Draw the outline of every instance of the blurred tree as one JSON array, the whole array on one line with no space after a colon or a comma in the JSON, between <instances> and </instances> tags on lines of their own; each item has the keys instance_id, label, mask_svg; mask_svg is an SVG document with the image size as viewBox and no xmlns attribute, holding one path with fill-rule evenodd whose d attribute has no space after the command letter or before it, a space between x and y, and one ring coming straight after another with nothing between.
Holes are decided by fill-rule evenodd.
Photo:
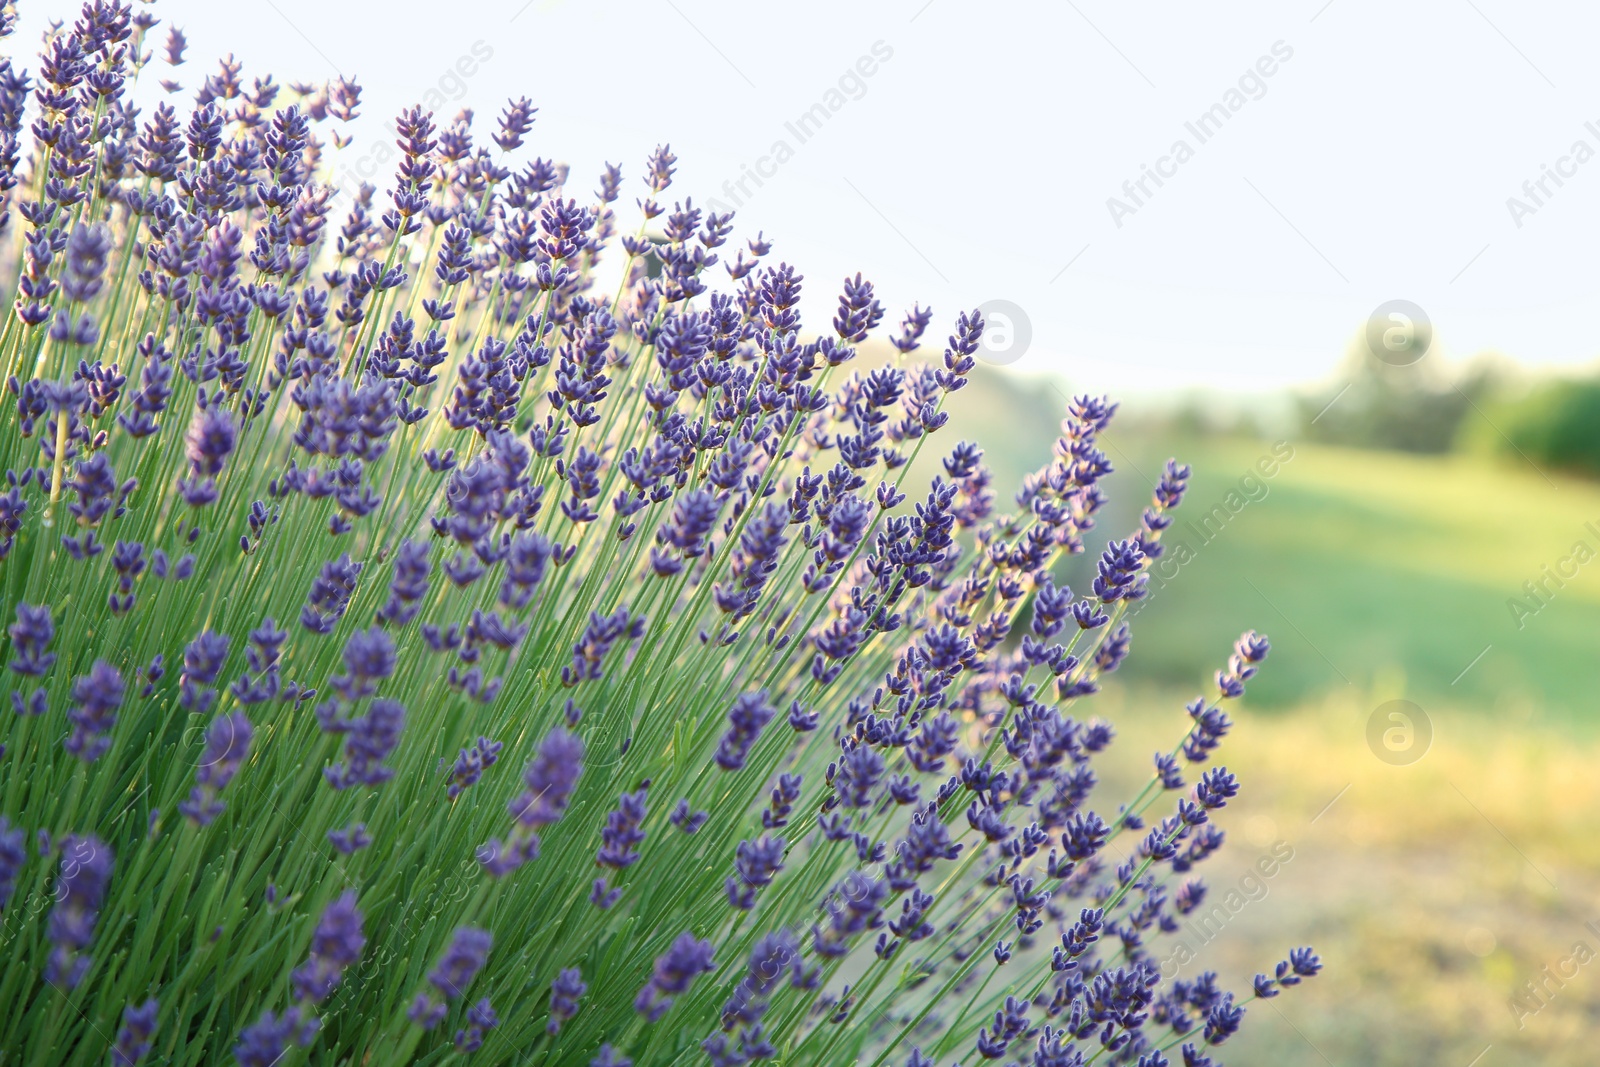
<instances>
[{"instance_id":1,"label":"blurred tree","mask_svg":"<svg viewBox=\"0 0 1600 1067\"><path fill-rule=\"evenodd\" d=\"M1487 411L1488 423L1463 435L1465 445L1512 456L1520 453L1542 468L1570 471L1592 476L1600 475L1600 378L1545 380L1519 396L1499 400Z\"/></svg>"},{"instance_id":2,"label":"blurred tree","mask_svg":"<svg viewBox=\"0 0 1600 1067\"><path fill-rule=\"evenodd\" d=\"M1359 335L1348 347L1333 384L1297 398L1300 431L1305 439L1340 445L1424 453L1443 453L1454 448L1464 417L1493 392L1502 375L1494 359L1479 358L1459 376L1436 357L1424 356L1418 363L1396 367L1375 359Z\"/></svg>"}]
</instances>

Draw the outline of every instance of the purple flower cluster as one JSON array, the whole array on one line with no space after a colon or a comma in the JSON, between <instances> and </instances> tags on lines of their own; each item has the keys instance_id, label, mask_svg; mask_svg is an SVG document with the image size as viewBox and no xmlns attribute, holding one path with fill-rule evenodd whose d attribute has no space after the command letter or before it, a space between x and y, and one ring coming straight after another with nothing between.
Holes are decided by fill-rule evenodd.
<instances>
[{"instance_id":1,"label":"purple flower cluster","mask_svg":"<svg viewBox=\"0 0 1600 1067\"><path fill-rule=\"evenodd\" d=\"M217 716L206 732L206 742L196 774L196 785L187 799L179 804L179 812L197 825L208 825L226 809L218 797L237 773L248 755L254 733L251 723L242 710Z\"/></svg>"},{"instance_id":2,"label":"purple flower cluster","mask_svg":"<svg viewBox=\"0 0 1600 1067\"><path fill-rule=\"evenodd\" d=\"M469 1025L455 1034L454 1043L461 1053L472 1053L481 1048L487 1031L497 1028L500 1022L498 1015L494 1009L489 998L483 998L469 1009L467 1015Z\"/></svg>"},{"instance_id":3,"label":"purple flower cluster","mask_svg":"<svg viewBox=\"0 0 1600 1067\"><path fill-rule=\"evenodd\" d=\"M49 917L48 937L53 946L45 970L45 979L52 984L68 990L77 988L92 962L85 951L91 944L113 871L113 857L108 845L93 835L70 835L61 842L59 870L55 894L56 903Z\"/></svg>"},{"instance_id":4,"label":"purple flower cluster","mask_svg":"<svg viewBox=\"0 0 1600 1067\"><path fill-rule=\"evenodd\" d=\"M291 978L297 1000L317 1004L326 999L338 985L347 969L358 961L366 944L366 938L363 932L363 915L356 906L357 898L354 890L348 890L325 909L315 928L308 960L293 972Z\"/></svg>"},{"instance_id":5,"label":"purple flower cluster","mask_svg":"<svg viewBox=\"0 0 1600 1067\"><path fill-rule=\"evenodd\" d=\"M850 1063L880 1044L918 1067L964 1056L1052 1067L1089 1063L1199 1066L1240 1028L1246 1004L1211 976L1164 981L1155 946L1207 898L1200 868L1224 843L1218 817L1241 783L1215 760L1269 644L1243 634L1138 794L1117 808L1097 803L1098 762L1117 732L1080 708L1136 654L1132 622L1191 472L1169 460L1133 529L1103 537L1112 402L1073 398L1051 455L1004 508L978 445L928 446L976 369L986 321L968 310L925 358L934 313L916 304L887 338L882 292L857 272L829 295L830 317L806 324L818 287L725 212L677 194L677 156L660 145L644 163L636 228L623 221L624 170L608 163L592 196L554 159L521 159L539 109L518 97L495 118L409 106L394 121L393 175L336 197L325 148L346 146L363 91L352 79L281 85L230 58L194 81L193 108L135 106L128 88L149 63L183 64L187 39L126 0L89 0L77 22L53 26L33 74L0 57L0 231L13 227L15 311L0 337L12 434L1 437L0 550L16 619L5 630L16 748L0 772L23 808L0 817L0 909L52 876L25 863L63 825L43 969L51 984L89 996L84 1015L121 1022L116 1037L23 1033L28 1047L134 1065L154 1049L161 998L175 1014L162 1040L210 1063L230 1045L241 1067L276 1065L330 1025L329 1056L432 1062L454 1051L618 1066L701 1050L715 1067L777 1059ZM1311 949L1296 949L1253 989L1270 998L1321 970ZM292 1002L263 998L269 964L287 973ZM1075 592L1057 578L1071 556L1090 572ZM512 752L527 762L519 783L491 770ZM158 833L173 804L190 825Z\"/></svg>"},{"instance_id":6,"label":"purple flower cluster","mask_svg":"<svg viewBox=\"0 0 1600 1067\"><path fill-rule=\"evenodd\" d=\"M73 706L67 714L73 729L64 742L66 750L85 762L91 763L100 758L111 746L110 732L117 720L116 712L123 700L125 689L122 675L110 663L96 659L88 674L74 680L72 688Z\"/></svg>"},{"instance_id":7,"label":"purple flower cluster","mask_svg":"<svg viewBox=\"0 0 1600 1067\"><path fill-rule=\"evenodd\" d=\"M159 1004L155 998L150 998L140 1005L127 1007L122 1014L122 1025L118 1031L112 1059L114 1067L133 1067L149 1052L158 1024Z\"/></svg>"},{"instance_id":8,"label":"purple flower cluster","mask_svg":"<svg viewBox=\"0 0 1600 1067\"><path fill-rule=\"evenodd\" d=\"M547 1024L547 1032L554 1034L558 1033L562 1023L572 1018L578 1011L580 998L586 993L588 988L582 977L580 970L576 968L569 968L561 971L551 985L549 1020Z\"/></svg>"},{"instance_id":9,"label":"purple flower cluster","mask_svg":"<svg viewBox=\"0 0 1600 1067\"><path fill-rule=\"evenodd\" d=\"M583 767L584 747L580 739L563 728L557 727L544 738L537 754L524 773L525 790L509 802L509 812L513 820L511 835L506 841L492 839L479 849L478 857L485 870L495 877L502 877L538 857L540 846L539 829L559 820L565 812Z\"/></svg>"},{"instance_id":10,"label":"purple flower cluster","mask_svg":"<svg viewBox=\"0 0 1600 1067\"><path fill-rule=\"evenodd\" d=\"M241 1067L273 1067L281 1061L290 1045L305 1047L309 1046L321 1028L320 1020L296 1006L286 1009L281 1016L264 1009L257 1021L241 1030L239 1042L234 1046L233 1053Z\"/></svg>"},{"instance_id":11,"label":"purple flower cluster","mask_svg":"<svg viewBox=\"0 0 1600 1067\"><path fill-rule=\"evenodd\" d=\"M428 976L428 981L445 999L439 1002L428 992L418 993L408 1010L408 1017L425 1030L434 1028L442 1020L447 1009L446 1002L460 998L485 965L493 940L488 931L472 927L461 927L454 931L451 941Z\"/></svg>"},{"instance_id":12,"label":"purple flower cluster","mask_svg":"<svg viewBox=\"0 0 1600 1067\"><path fill-rule=\"evenodd\" d=\"M0 815L0 912L7 906L15 893L17 879L26 861L26 832L20 828L13 828L8 819Z\"/></svg>"},{"instance_id":13,"label":"purple flower cluster","mask_svg":"<svg viewBox=\"0 0 1600 1067\"><path fill-rule=\"evenodd\" d=\"M675 939L669 949L656 959L649 980L639 991L634 1003L635 1010L651 1022L657 1021L673 1006L675 999L686 991L699 975L714 970L716 965L713 959L714 947L711 942L695 938L691 932L684 932Z\"/></svg>"}]
</instances>

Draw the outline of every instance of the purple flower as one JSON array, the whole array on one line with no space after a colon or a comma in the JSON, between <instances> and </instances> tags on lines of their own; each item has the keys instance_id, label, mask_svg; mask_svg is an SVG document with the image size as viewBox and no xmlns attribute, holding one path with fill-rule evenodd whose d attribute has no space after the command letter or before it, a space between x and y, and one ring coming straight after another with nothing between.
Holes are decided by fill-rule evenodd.
<instances>
[{"instance_id":1,"label":"purple flower","mask_svg":"<svg viewBox=\"0 0 1600 1067\"><path fill-rule=\"evenodd\" d=\"M226 660L229 642L227 637L208 630L201 633L185 647L184 668L180 680L180 706L192 714L206 714L215 701L216 691L209 689L220 674Z\"/></svg>"},{"instance_id":2,"label":"purple flower","mask_svg":"<svg viewBox=\"0 0 1600 1067\"><path fill-rule=\"evenodd\" d=\"M1203 809L1214 810L1225 806L1226 802L1238 794L1239 786L1238 779L1223 767L1216 767L1205 772L1195 787L1195 799Z\"/></svg>"},{"instance_id":3,"label":"purple flower","mask_svg":"<svg viewBox=\"0 0 1600 1067\"><path fill-rule=\"evenodd\" d=\"M509 152L522 146L522 135L533 129L533 117L539 109L533 106L533 102L524 96L507 104L499 122L499 133L494 134L494 144Z\"/></svg>"},{"instance_id":4,"label":"purple flower","mask_svg":"<svg viewBox=\"0 0 1600 1067\"><path fill-rule=\"evenodd\" d=\"M589 622L578 642L573 646L573 663L562 668L561 679L563 686L572 686L581 681L599 679L602 675L601 666L604 658L619 640L635 641L645 633L646 621L643 616L631 616L625 605L609 616L591 611Z\"/></svg>"},{"instance_id":5,"label":"purple flower","mask_svg":"<svg viewBox=\"0 0 1600 1067\"><path fill-rule=\"evenodd\" d=\"M106 661L96 659L88 674L75 679L72 688L73 707L68 711L68 720L74 728L63 744L66 750L85 762L95 762L110 746L109 732L116 723L116 710L121 704L125 690L122 675Z\"/></svg>"},{"instance_id":6,"label":"purple flower","mask_svg":"<svg viewBox=\"0 0 1600 1067\"><path fill-rule=\"evenodd\" d=\"M1245 688L1244 683L1254 675L1270 649L1267 639L1253 631L1248 631L1236 642L1226 669L1217 672L1216 681L1222 698L1236 698L1243 695Z\"/></svg>"},{"instance_id":7,"label":"purple flower","mask_svg":"<svg viewBox=\"0 0 1600 1067\"><path fill-rule=\"evenodd\" d=\"M219 495L215 479L236 447L238 431L229 412L218 405L196 410L186 436L186 454L190 467L190 476L178 480L179 491L191 506L202 507L215 501Z\"/></svg>"},{"instance_id":8,"label":"purple flower","mask_svg":"<svg viewBox=\"0 0 1600 1067\"><path fill-rule=\"evenodd\" d=\"M830 920L827 928L813 926L813 948L819 955L830 958L842 957L849 952L849 942L861 933L882 924L882 909L891 891L888 882L876 879L860 871L853 871L828 894L824 904Z\"/></svg>"},{"instance_id":9,"label":"purple flower","mask_svg":"<svg viewBox=\"0 0 1600 1067\"><path fill-rule=\"evenodd\" d=\"M1213 1006L1207 1014L1204 1030L1204 1036L1207 1044L1216 1045L1223 1043L1238 1030L1242 1022L1245 1011L1243 1007L1235 1006L1232 993L1225 993L1218 1004Z\"/></svg>"},{"instance_id":10,"label":"purple flower","mask_svg":"<svg viewBox=\"0 0 1600 1067\"><path fill-rule=\"evenodd\" d=\"M478 782L483 771L497 762L504 743L480 736L473 747L461 749L452 771L447 793L449 799L454 800L465 790Z\"/></svg>"},{"instance_id":11,"label":"purple flower","mask_svg":"<svg viewBox=\"0 0 1600 1067\"><path fill-rule=\"evenodd\" d=\"M468 1012L468 1018L471 1023L485 1030L494 1029L499 1025L499 1018L488 998L483 998L473 1005Z\"/></svg>"},{"instance_id":12,"label":"purple flower","mask_svg":"<svg viewBox=\"0 0 1600 1067\"><path fill-rule=\"evenodd\" d=\"M345 855L351 855L371 845L372 839L364 823L356 823L342 829L329 830L326 837L336 850Z\"/></svg>"},{"instance_id":13,"label":"purple flower","mask_svg":"<svg viewBox=\"0 0 1600 1067\"><path fill-rule=\"evenodd\" d=\"M307 630L324 635L331 633L348 606L355 589L355 582L363 567L361 563L352 561L347 553L325 564L317 578L313 580L307 602L301 611L300 622Z\"/></svg>"},{"instance_id":14,"label":"purple flower","mask_svg":"<svg viewBox=\"0 0 1600 1067\"><path fill-rule=\"evenodd\" d=\"M26 861L26 832L20 828L12 828L5 816L0 816L0 912L4 909L14 895L17 878Z\"/></svg>"},{"instance_id":15,"label":"purple flower","mask_svg":"<svg viewBox=\"0 0 1600 1067\"><path fill-rule=\"evenodd\" d=\"M687 798L682 798L678 803L669 817L672 824L684 833L691 836L698 832L709 818L709 811L693 811Z\"/></svg>"},{"instance_id":16,"label":"purple flower","mask_svg":"<svg viewBox=\"0 0 1600 1067\"><path fill-rule=\"evenodd\" d=\"M1145 577L1146 555L1133 540L1110 542L1097 564L1098 575L1093 584L1093 592L1104 604L1119 600L1135 600L1145 596Z\"/></svg>"},{"instance_id":17,"label":"purple flower","mask_svg":"<svg viewBox=\"0 0 1600 1067\"><path fill-rule=\"evenodd\" d=\"M108 256L114 243L110 229L103 224L87 225L76 224L67 240L65 269L61 278L62 293L71 301L86 303L92 301L101 289Z\"/></svg>"},{"instance_id":18,"label":"purple flower","mask_svg":"<svg viewBox=\"0 0 1600 1067\"><path fill-rule=\"evenodd\" d=\"M504 843L494 838L479 850L479 861L492 876L501 877L537 857L540 844L537 829L560 819L565 812L582 769L584 747L581 739L558 726L545 737L535 758L529 764L524 774L525 790L509 802L508 809L515 823L510 839Z\"/></svg>"},{"instance_id":19,"label":"purple flower","mask_svg":"<svg viewBox=\"0 0 1600 1067\"><path fill-rule=\"evenodd\" d=\"M737 846L735 863L736 875L726 878L725 889L730 905L740 910L750 910L755 906L757 890L770 884L778 872L783 869L787 846L783 838L765 834L753 841L744 840Z\"/></svg>"},{"instance_id":20,"label":"purple flower","mask_svg":"<svg viewBox=\"0 0 1600 1067\"><path fill-rule=\"evenodd\" d=\"M231 781L248 755L253 736L253 726L241 710L216 717L207 731L206 743L196 775L196 785L189 797L178 804L179 812L198 826L208 825L225 810L224 804L217 798Z\"/></svg>"},{"instance_id":21,"label":"purple flower","mask_svg":"<svg viewBox=\"0 0 1600 1067\"><path fill-rule=\"evenodd\" d=\"M398 702L384 697L370 701L366 714L352 718L322 717L327 705L319 706L319 718L323 718L323 729L347 735L343 747L345 762L332 764L324 769L325 778L334 789L341 790L357 785L375 786L387 781L393 776L395 770L382 764L398 745L405 718L405 707Z\"/></svg>"},{"instance_id":22,"label":"purple flower","mask_svg":"<svg viewBox=\"0 0 1600 1067\"><path fill-rule=\"evenodd\" d=\"M804 776L800 774L786 774L779 774L778 783L771 791L769 804L762 814L762 824L765 829L779 829L787 825L795 803L799 798Z\"/></svg>"},{"instance_id":23,"label":"purple flower","mask_svg":"<svg viewBox=\"0 0 1600 1067\"><path fill-rule=\"evenodd\" d=\"M283 644L288 636L287 631L277 629L275 619L269 617L263 620L262 624L248 635L249 647L246 654L250 670L260 673L270 670L279 661Z\"/></svg>"},{"instance_id":24,"label":"purple flower","mask_svg":"<svg viewBox=\"0 0 1600 1067\"><path fill-rule=\"evenodd\" d=\"M430 1030L437 1026L448 1012L448 1005L434 1000L426 993L418 993L407 1010L407 1017L423 1029Z\"/></svg>"},{"instance_id":25,"label":"purple flower","mask_svg":"<svg viewBox=\"0 0 1600 1067\"><path fill-rule=\"evenodd\" d=\"M1302 947L1290 950L1289 960L1279 963L1275 972L1275 979L1280 986L1287 987L1298 984L1302 979L1313 977L1321 971L1322 963L1311 947Z\"/></svg>"},{"instance_id":26,"label":"purple flower","mask_svg":"<svg viewBox=\"0 0 1600 1067\"><path fill-rule=\"evenodd\" d=\"M148 1053L157 1027L159 1007L156 998L150 998L137 1007L131 1005L124 1009L121 1027L118 1032L113 1052L113 1067L132 1067Z\"/></svg>"},{"instance_id":27,"label":"purple flower","mask_svg":"<svg viewBox=\"0 0 1600 1067\"><path fill-rule=\"evenodd\" d=\"M579 1000L587 990L587 985L583 982L580 970L576 968L569 968L561 971L552 983L547 1031L552 1035L559 1032L561 1024L575 1015L579 1006Z\"/></svg>"},{"instance_id":28,"label":"purple flower","mask_svg":"<svg viewBox=\"0 0 1600 1067\"><path fill-rule=\"evenodd\" d=\"M528 791L512 802L512 815L525 826L536 827L557 821L564 813L581 770L584 751L582 741L559 726L546 736L535 759L529 765L523 778Z\"/></svg>"},{"instance_id":29,"label":"purple flower","mask_svg":"<svg viewBox=\"0 0 1600 1067\"><path fill-rule=\"evenodd\" d=\"M903 354L908 354L917 349L921 338L932 318L932 308L924 309L919 305L914 305L912 310L907 313L901 323L901 333L892 340L893 345Z\"/></svg>"},{"instance_id":30,"label":"purple flower","mask_svg":"<svg viewBox=\"0 0 1600 1067\"><path fill-rule=\"evenodd\" d=\"M885 771L885 760L876 750L866 745L859 744L847 751L836 764L830 766L830 779L839 803L845 807L855 809L867 807L872 801Z\"/></svg>"},{"instance_id":31,"label":"purple flower","mask_svg":"<svg viewBox=\"0 0 1600 1067\"><path fill-rule=\"evenodd\" d=\"M695 489L677 497L670 520L662 525L656 536L657 547L652 549L651 562L656 575L666 577L677 574L683 566L682 560L696 558L704 552L706 537L715 526L719 504L716 497L708 490ZM675 554L665 551L669 547L676 550Z\"/></svg>"},{"instance_id":32,"label":"purple flower","mask_svg":"<svg viewBox=\"0 0 1600 1067\"><path fill-rule=\"evenodd\" d=\"M428 580L431 567L429 559L428 546L425 541L408 539L402 542L395 554L389 600L377 615L378 621L386 625L403 626L411 621L421 609L421 600L428 590Z\"/></svg>"},{"instance_id":33,"label":"purple flower","mask_svg":"<svg viewBox=\"0 0 1600 1067\"><path fill-rule=\"evenodd\" d=\"M487 930L471 927L460 927L454 931L451 942L428 976L428 981L448 999L458 999L472 983L486 962L493 941L492 936Z\"/></svg>"},{"instance_id":34,"label":"purple flower","mask_svg":"<svg viewBox=\"0 0 1600 1067\"><path fill-rule=\"evenodd\" d=\"M303 1012L300 1007L290 1007L281 1016L276 1016L269 1010L264 1010L256 1023L243 1030L233 1052L241 1067L275 1067L283 1057L290 1043L302 1047L309 1046L320 1028L320 1020Z\"/></svg>"},{"instance_id":35,"label":"purple flower","mask_svg":"<svg viewBox=\"0 0 1600 1067\"><path fill-rule=\"evenodd\" d=\"M622 794L617 807L607 815L606 823L601 832L602 844L595 861L600 865L620 870L632 865L640 858L636 847L645 839L645 832L641 827L646 815L646 804L648 793L648 781L635 792Z\"/></svg>"},{"instance_id":36,"label":"purple flower","mask_svg":"<svg viewBox=\"0 0 1600 1067\"><path fill-rule=\"evenodd\" d=\"M90 945L115 863L111 850L95 835L70 835L62 841L59 871L55 892L56 904L49 918L47 935L54 947L49 955L45 971L46 981L69 990L80 983L92 961L82 952Z\"/></svg>"},{"instance_id":37,"label":"purple flower","mask_svg":"<svg viewBox=\"0 0 1600 1067\"><path fill-rule=\"evenodd\" d=\"M1190 762L1203 762L1220 744L1232 724L1227 715L1214 706L1209 705L1203 697L1196 699L1185 707L1194 723L1183 747L1185 756Z\"/></svg>"},{"instance_id":38,"label":"purple flower","mask_svg":"<svg viewBox=\"0 0 1600 1067\"><path fill-rule=\"evenodd\" d=\"M499 1026L499 1018L488 997L481 999L468 1010L467 1017L470 1026L456 1033L454 1041L459 1051L469 1053L481 1048L485 1032Z\"/></svg>"},{"instance_id":39,"label":"purple flower","mask_svg":"<svg viewBox=\"0 0 1600 1067\"><path fill-rule=\"evenodd\" d=\"M726 771L734 771L742 769L755 742L764 726L776 715L776 710L768 702L766 690L755 693L747 693L738 697L728 714L729 728L720 741L714 758L719 767Z\"/></svg>"},{"instance_id":40,"label":"purple flower","mask_svg":"<svg viewBox=\"0 0 1600 1067\"><path fill-rule=\"evenodd\" d=\"M936 861L956 859L964 845L952 843L948 827L937 817L937 806L930 803L928 807L918 811L907 828L905 836L895 844L896 861L887 868L886 873L895 889L903 891L915 886L917 877L932 870Z\"/></svg>"},{"instance_id":41,"label":"purple flower","mask_svg":"<svg viewBox=\"0 0 1600 1067\"><path fill-rule=\"evenodd\" d=\"M13 657L8 666L11 671L23 676L42 677L56 661L57 655L46 650L55 635L49 605L35 606L19 602L15 609L17 621L7 628L12 644Z\"/></svg>"},{"instance_id":42,"label":"purple flower","mask_svg":"<svg viewBox=\"0 0 1600 1067\"><path fill-rule=\"evenodd\" d=\"M711 942L696 939L691 932L683 932L666 952L656 959L650 979L640 990L635 1000L635 1010L646 1017L648 1022L655 1022L672 1007L675 997L684 993L699 975L715 969L714 947Z\"/></svg>"},{"instance_id":43,"label":"purple flower","mask_svg":"<svg viewBox=\"0 0 1600 1067\"><path fill-rule=\"evenodd\" d=\"M357 898L355 890L347 890L325 909L314 932L308 961L290 975L296 999L316 1004L326 999L338 985L345 971L359 960L366 943L363 931L363 915L356 906Z\"/></svg>"},{"instance_id":44,"label":"purple flower","mask_svg":"<svg viewBox=\"0 0 1600 1067\"><path fill-rule=\"evenodd\" d=\"M353 703L377 693L377 682L393 675L396 667L396 654L393 640L385 630L376 625L368 630L354 632L348 640L342 654L345 673L330 681L330 687L348 703Z\"/></svg>"},{"instance_id":45,"label":"purple flower","mask_svg":"<svg viewBox=\"0 0 1600 1067\"><path fill-rule=\"evenodd\" d=\"M959 726L948 713L942 711L924 721L920 731L907 749L907 756L918 770L928 773L939 773L944 767L948 756L955 750L959 734Z\"/></svg>"},{"instance_id":46,"label":"purple flower","mask_svg":"<svg viewBox=\"0 0 1600 1067\"><path fill-rule=\"evenodd\" d=\"M1128 654L1131 642L1131 631L1127 623L1123 623L1107 636L1096 651L1094 658L1095 665L1101 673L1110 673L1115 671Z\"/></svg>"},{"instance_id":47,"label":"purple flower","mask_svg":"<svg viewBox=\"0 0 1600 1067\"><path fill-rule=\"evenodd\" d=\"M500 602L508 608L519 610L526 608L542 579L555 547L549 540L537 533L522 532L513 536L507 550L505 565L506 576L499 595Z\"/></svg>"},{"instance_id":48,"label":"purple flower","mask_svg":"<svg viewBox=\"0 0 1600 1067\"><path fill-rule=\"evenodd\" d=\"M1068 858L1075 862L1082 862L1097 853L1110 835L1110 829L1096 813L1077 813L1069 822L1062 835L1062 846Z\"/></svg>"}]
</instances>

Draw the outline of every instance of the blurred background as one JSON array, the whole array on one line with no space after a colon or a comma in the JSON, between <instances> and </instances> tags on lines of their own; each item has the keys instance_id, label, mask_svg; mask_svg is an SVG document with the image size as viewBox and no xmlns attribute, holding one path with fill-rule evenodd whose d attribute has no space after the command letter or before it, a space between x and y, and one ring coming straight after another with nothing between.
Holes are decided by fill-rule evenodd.
<instances>
[{"instance_id":1,"label":"blurred background","mask_svg":"<svg viewBox=\"0 0 1600 1067\"><path fill-rule=\"evenodd\" d=\"M326 161L343 191L392 185L388 127L398 108L419 102L446 118L472 107L483 131L511 95L540 105L531 151L571 165L570 191L584 197L608 160L635 180L651 147L669 141L681 160L672 196L737 213L736 238L763 232L807 275L810 323L824 322L843 276L864 271L896 318L915 301L933 305L938 338L961 309L983 306L991 324L983 365L956 403L950 436L982 441L1003 491L1046 460L1068 394L1109 391L1124 405L1105 441L1117 468L1102 533L1128 532L1168 455L1197 471L1135 626L1133 656L1098 701L1119 730L1128 785L1184 726L1182 703L1202 690L1242 628L1268 632L1275 648L1224 751L1247 790L1223 821L1233 843L1206 873L1227 914L1181 935L1185 976L1210 968L1238 987L1294 944L1314 943L1328 967L1312 988L1255 1007L1224 1058L1234 1065L1591 1065L1600 1012L1600 783L1596 696L1600 659L1600 401L1593 237L1600 225L1600 72L1589 55L1600 10L1499 0L1305 0L1208 5L896 0L775 6L684 0L392 3L280 0L245 6L161 0L154 13L189 32L188 63L159 73L191 94L224 54L285 83L357 77L364 111ZM22 45L77 5L25 0ZM165 91L150 78L138 90L152 106Z\"/></svg>"}]
</instances>

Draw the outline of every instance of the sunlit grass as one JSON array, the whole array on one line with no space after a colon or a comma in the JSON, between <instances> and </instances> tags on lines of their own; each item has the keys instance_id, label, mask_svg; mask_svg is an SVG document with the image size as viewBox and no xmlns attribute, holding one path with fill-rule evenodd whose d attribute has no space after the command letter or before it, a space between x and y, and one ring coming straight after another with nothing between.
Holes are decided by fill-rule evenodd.
<instances>
[{"instance_id":1,"label":"sunlit grass","mask_svg":"<svg viewBox=\"0 0 1600 1067\"><path fill-rule=\"evenodd\" d=\"M1115 477L1137 482L1159 457L1174 452L1197 466L1191 499L1171 538L1188 543L1194 558L1167 582L1153 581L1154 594L1140 617L1141 650L1128 665L1146 679L1196 685L1207 668L1207 650L1244 619L1266 619L1288 662L1258 686L1259 701L1289 706L1341 689L1387 689L1382 698L1408 697L1433 706L1489 711L1521 721L1549 718L1581 724L1594 706L1593 635L1600 631L1600 579L1584 566L1519 627L1506 602L1514 596L1535 609L1522 584L1540 579L1582 540L1600 554L1600 508L1600 487L1474 457L1427 457L1339 449L1291 442L1295 456L1264 484L1267 494L1245 505L1206 543L1190 524L1225 498L1271 443L1242 440L1175 440L1148 442L1126 432L1117 443L1129 460Z\"/></svg>"},{"instance_id":2,"label":"sunlit grass","mask_svg":"<svg viewBox=\"0 0 1600 1067\"><path fill-rule=\"evenodd\" d=\"M1252 1024L1228 1050L1233 1067L1328 1061L1382 1067L1432 1063L1465 1065L1492 1043L1496 1062L1572 1067L1593 1062L1588 1039L1600 1008L1600 970L1591 963L1545 998L1548 1006L1519 1018L1509 1003L1521 986L1571 955L1578 940L1600 950L1600 938L1584 924L1600 919L1600 843L1594 836L1594 813L1600 809L1600 742L1574 739L1561 724L1518 723L1461 709L1433 716L1435 735L1427 753L1410 766L1391 766L1374 757L1364 735L1374 697L1354 690L1281 712L1246 712L1228 747L1226 762L1246 783L1246 793L1221 821L1232 839L1229 855L1207 874L1215 897L1251 874L1256 859L1287 844L1294 856L1222 928L1221 935L1204 945L1186 930L1175 939L1193 942L1196 958L1184 975L1215 968L1225 982L1246 973L1262 950L1295 930L1316 943L1328 961L1326 1002L1257 1004ZM1137 687L1116 691L1111 712L1126 745L1154 747L1174 719L1182 692Z\"/></svg>"}]
</instances>

